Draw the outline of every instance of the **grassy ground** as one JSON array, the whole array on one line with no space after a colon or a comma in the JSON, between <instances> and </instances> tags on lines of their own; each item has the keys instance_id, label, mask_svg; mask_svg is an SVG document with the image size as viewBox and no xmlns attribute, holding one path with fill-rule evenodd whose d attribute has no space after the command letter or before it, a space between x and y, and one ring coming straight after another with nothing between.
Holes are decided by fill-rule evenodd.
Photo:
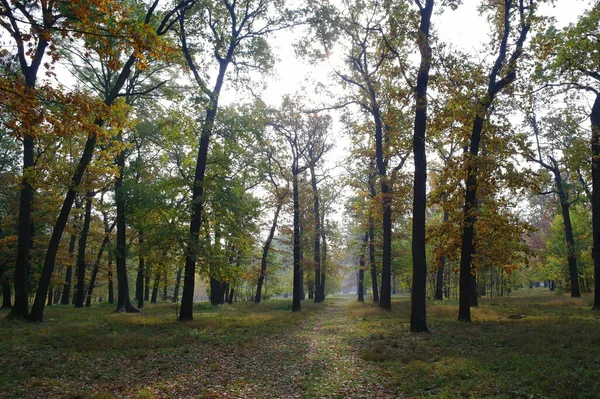
<instances>
[{"instance_id":1,"label":"grassy ground","mask_svg":"<svg viewBox=\"0 0 600 399\"><path fill-rule=\"evenodd\" d=\"M393 302L393 312L383 312L369 303L359 304L352 298L329 299L325 305L304 304L302 313L291 313L289 301L277 301L259 305L243 304L215 308L199 304L195 310L195 322L176 323L174 305L148 305L141 314L114 314L112 306L99 305L89 309L55 306L47 308L45 323L35 324L5 321L0 311L0 398L106 398L121 397L144 398L397 398L401 397L494 398L598 398L600 393L600 315L590 310L590 298L577 299L535 290L524 296L482 300L479 308L473 310L473 323L456 323L457 306L455 302L429 303L428 316L431 334L412 334L408 332L409 301L403 299ZM525 314L523 319L508 319L510 314Z\"/></svg>"}]
</instances>

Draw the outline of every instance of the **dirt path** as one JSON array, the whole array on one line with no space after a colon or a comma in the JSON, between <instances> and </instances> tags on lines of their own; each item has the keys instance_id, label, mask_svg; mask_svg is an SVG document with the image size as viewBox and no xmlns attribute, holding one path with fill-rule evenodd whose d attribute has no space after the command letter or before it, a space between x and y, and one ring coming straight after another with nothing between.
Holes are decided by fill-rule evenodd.
<instances>
[{"instance_id":1,"label":"dirt path","mask_svg":"<svg viewBox=\"0 0 600 399\"><path fill-rule=\"evenodd\" d=\"M288 399L307 398L366 399L374 398L385 399L398 397L396 393L391 392L385 377L371 363L360 359L357 349L352 347L349 338L357 327L358 321L351 318L348 311L349 299L338 299L330 301L305 322L301 331L292 331L265 339L257 350L245 351L243 356L234 353L220 360L219 373L213 378L203 380L211 382L206 398L273 398Z\"/></svg>"},{"instance_id":2,"label":"dirt path","mask_svg":"<svg viewBox=\"0 0 600 399\"><path fill-rule=\"evenodd\" d=\"M311 330L308 329L298 333L299 338L308 343L309 349L299 364L301 370L298 374L298 383L291 398L342 398L346 399L393 398L398 396L386 391L385 378L368 362L361 359L356 349L349 344L349 338L357 327L358 321L349 317L348 307L350 299L329 301L325 308L313 318L314 325Z\"/></svg>"}]
</instances>

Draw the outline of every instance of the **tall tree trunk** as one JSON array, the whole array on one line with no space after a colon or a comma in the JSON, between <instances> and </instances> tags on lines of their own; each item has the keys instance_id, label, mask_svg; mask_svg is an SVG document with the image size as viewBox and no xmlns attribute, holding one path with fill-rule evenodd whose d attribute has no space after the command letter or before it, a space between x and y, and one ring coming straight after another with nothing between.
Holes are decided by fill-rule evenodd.
<instances>
[{"instance_id":1,"label":"tall tree trunk","mask_svg":"<svg viewBox=\"0 0 600 399\"><path fill-rule=\"evenodd\" d=\"M129 283L127 273L127 264L126 266L127 256L126 227L125 200L125 194L123 186L123 178L125 167L125 153L122 151L117 157L117 165L120 172L114 184L116 212L116 227L117 231L116 238L116 255L117 293L117 303L116 312L126 312L135 313L140 311L131 304L129 288ZM119 141L122 141L121 136Z\"/></svg>"},{"instance_id":2,"label":"tall tree trunk","mask_svg":"<svg viewBox=\"0 0 600 399\"><path fill-rule=\"evenodd\" d=\"M168 285L167 287L168 279L168 274L165 266L163 290L162 300L166 302L168 297Z\"/></svg>"},{"instance_id":3,"label":"tall tree trunk","mask_svg":"<svg viewBox=\"0 0 600 399\"><path fill-rule=\"evenodd\" d=\"M144 239L143 232L139 230L138 238L138 242L140 250L138 261L138 267L136 279L136 291L137 307L141 309L144 305L144 279L145 259L142 253L142 247Z\"/></svg>"},{"instance_id":4,"label":"tall tree trunk","mask_svg":"<svg viewBox=\"0 0 600 399\"><path fill-rule=\"evenodd\" d=\"M374 237L374 220L371 215L369 218L369 262L371 274L372 286L372 299L374 303L379 303L379 293L378 276L376 263Z\"/></svg>"},{"instance_id":5,"label":"tall tree trunk","mask_svg":"<svg viewBox=\"0 0 600 399\"><path fill-rule=\"evenodd\" d=\"M179 302L179 293L181 281L182 277L183 267L179 267L177 271L176 278L176 282L174 290L173 301L174 302Z\"/></svg>"},{"instance_id":6,"label":"tall tree trunk","mask_svg":"<svg viewBox=\"0 0 600 399\"><path fill-rule=\"evenodd\" d=\"M556 162L555 161L552 169L558 194L560 201L566 243L567 245L567 253L571 290L571 297L581 297L578 272L577 269L577 260L571 219L570 216L570 204L563 184L561 175Z\"/></svg>"},{"instance_id":7,"label":"tall tree trunk","mask_svg":"<svg viewBox=\"0 0 600 399\"><path fill-rule=\"evenodd\" d=\"M3 300L1 308L4 309L10 309L12 308L11 295L11 287L10 283L6 277L5 275L2 279L2 284Z\"/></svg>"},{"instance_id":8,"label":"tall tree trunk","mask_svg":"<svg viewBox=\"0 0 600 399\"><path fill-rule=\"evenodd\" d=\"M151 301L150 300L150 283L151 277L149 269L150 264L145 264L144 287L144 300L147 302Z\"/></svg>"},{"instance_id":9,"label":"tall tree trunk","mask_svg":"<svg viewBox=\"0 0 600 399\"><path fill-rule=\"evenodd\" d=\"M66 195L58 217L55 223L46 254L42 271L38 285L36 296L31 311L29 319L35 322L39 322L43 321L43 315L45 304L47 294L55 264L56 258L63 232L66 226L71 209L77 194L76 190L81 183L84 173L92 159L93 153L97 139L96 133L92 133L86 141L85 147L72 178L72 184ZM103 121L97 120L95 123L99 126L103 126Z\"/></svg>"},{"instance_id":10,"label":"tall tree trunk","mask_svg":"<svg viewBox=\"0 0 600 399\"><path fill-rule=\"evenodd\" d=\"M29 289L28 285L30 261L33 236L31 226L31 217L34 191L29 180L30 172L34 166L34 137L26 134L23 138L23 176L21 183L19 202L18 229L17 254L13 283L14 283L15 298L14 305L6 318L16 320L26 320L29 316ZM31 90L35 85L35 74L29 83Z\"/></svg>"},{"instance_id":11,"label":"tall tree trunk","mask_svg":"<svg viewBox=\"0 0 600 399\"><path fill-rule=\"evenodd\" d=\"M158 271L155 273L154 280L151 299L150 302L151 303L157 303L158 292L159 286L160 277Z\"/></svg>"},{"instance_id":12,"label":"tall tree trunk","mask_svg":"<svg viewBox=\"0 0 600 399\"><path fill-rule=\"evenodd\" d=\"M324 298L321 297L321 289L320 285L321 275L321 224L320 207L318 190L317 186L317 182L314 165L311 164L310 170L311 176L311 183L313 194L313 210L315 221L314 231L313 235L314 239L314 254L313 258L315 275L314 290L315 291L314 302L318 303L322 302ZM312 159L312 151L310 155Z\"/></svg>"},{"instance_id":13,"label":"tall tree trunk","mask_svg":"<svg viewBox=\"0 0 600 399\"><path fill-rule=\"evenodd\" d=\"M418 42L421 58L416 87L416 109L414 127L414 138L413 143L414 165L413 223L412 238L413 270L412 288L411 315L410 330L414 332L424 332L428 331L426 319L426 293L427 271L425 241L426 211L426 186L427 178L425 141L426 137L427 105L427 92L432 55L429 40L430 22L434 4L434 0L427 0L423 8L419 3L421 18L418 36Z\"/></svg>"},{"instance_id":14,"label":"tall tree trunk","mask_svg":"<svg viewBox=\"0 0 600 399\"><path fill-rule=\"evenodd\" d=\"M392 219L391 196L389 185L387 179L387 161L384 157L384 145L389 139L384 136L383 127L379 108L376 105L372 111L372 115L374 119L375 127L376 155L376 164L380 182L380 191L382 198L381 202L382 206L382 259L381 288L379 305L381 309L391 310L391 263L392 253L391 249L392 231ZM374 90L371 90L371 98L376 99Z\"/></svg>"},{"instance_id":15,"label":"tall tree trunk","mask_svg":"<svg viewBox=\"0 0 600 399\"><path fill-rule=\"evenodd\" d=\"M78 243L77 262L77 284L74 305L77 308L84 307L85 289L85 281L86 261L85 257L86 253L87 240L89 232L91 217L92 199L95 193L88 192L86 196L85 202L84 221Z\"/></svg>"},{"instance_id":16,"label":"tall tree trunk","mask_svg":"<svg viewBox=\"0 0 600 399\"><path fill-rule=\"evenodd\" d=\"M206 117L201 129L201 135L197 158L192 191L192 208L189 235L189 240L186 252L186 259L184 273L184 283L179 317L179 321L193 321L193 302L195 283L197 251L198 251L200 227L202 223L204 182L209 144L218 109L220 93L224 82L227 69L233 58L233 53L238 44L237 40L230 42L227 53L224 58L219 57L219 69L214 88L209 94L210 102L206 109ZM182 49L188 65L192 71L197 81L201 81L195 64L186 42L184 18L180 18L180 26ZM235 37L241 32L236 32Z\"/></svg>"},{"instance_id":17,"label":"tall tree trunk","mask_svg":"<svg viewBox=\"0 0 600 399\"><path fill-rule=\"evenodd\" d=\"M593 248L594 276L594 295L593 310L600 310L600 95L597 95L593 105L590 119L592 136L591 140L592 156L592 204Z\"/></svg>"},{"instance_id":18,"label":"tall tree trunk","mask_svg":"<svg viewBox=\"0 0 600 399\"><path fill-rule=\"evenodd\" d=\"M293 181L293 251L293 290L292 311L301 311L301 301L303 294L303 272L301 262L300 220L299 219L300 210L299 199L299 186L297 168L295 165L292 169Z\"/></svg>"},{"instance_id":19,"label":"tall tree trunk","mask_svg":"<svg viewBox=\"0 0 600 399\"><path fill-rule=\"evenodd\" d=\"M364 302L364 273L366 261L366 257L365 256L364 251L366 247L366 243L368 242L368 232L364 233L362 249L359 260L358 286L358 302Z\"/></svg>"},{"instance_id":20,"label":"tall tree trunk","mask_svg":"<svg viewBox=\"0 0 600 399\"><path fill-rule=\"evenodd\" d=\"M277 226L279 216L281 209L283 205L283 201L278 201L275 211L269 234L263 246L261 261L261 267L260 271L257 285L257 289L255 297L255 303L260 303L261 300L262 288L264 282L268 260L268 255L270 248Z\"/></svg>"},{"instance_id":21,"label":"tall tree trunk","mask_svg":"<svg viewBox=\"0 0 600 399\"><path fill-rule=\"evenodd\" d=\"M478 286L477 282L476 271L472 271L470 279L470 289L471 287L470 296L470 306L473 307L478 307Z\"/></svg>"},{"instance_id":22,"label":"tall tree trunk","mask_svg":"<svg viewBox=\"0 0 600 399\"><path fill-rule=\"evenodd\" d=\"M87 293L86 297L86 307L91 307L91 300L96 281L97 276L101 260L104 250L108 244L110 240L108 235L105 236L98 251L92 272L90 282Z\"/></svg>"},{"instance_id":23,"label":"tall tree trunk","mask_svg":"<svg viewBox=\"0 0 600 399\"><path fill-rule=\"evenodd\" d=\"M72 275L75 262L71 260L71 264L66 267L65 279L65 283L63 288L61 300L61 304L66 305L70 304L71 297ZM75 234L76 226L76 222L79 217L77 217L73 224L73 232L70 237L68 249L69 259L73 260L74 256L74 252L77 239L77 235ZM79 209L83 202L77 200L76 204L76 208Z\"/></svg>"},{"instance_id":24,"label":"tall tree trunk","mask_svg":"<svg viewBox=\"0 0 600 399\"><path fill-rule=\"evenodd\" d=\"M32 213L34 190L29 180L35 164L35 139L32 132L26 132L22 138L23 150L23 171L21 182L19 200L17 255L13 281L14 285L15 297L14 305L7 317L12 320L25 320L29 318L29 289L28 284L31 252L33 245ZM22 74L25 80L25 90L24 97L29 97L35 94L37 75L49 42L43 37L39 37L35 51L35 57L32 57L30 65L26 64L24 42L20 34L17 40L17 45ZM13 18L12 13L6 15Z\"/></svg>"},{"instance_id":25,"label":"tall tree trunk","mask_svg":"<svg viewBox=\"0 0 600 399\"><path fill-rule=\"evenodd\" d=\"M107 269L108 271L108 300L109 304L114 304L114 281L112 261L112 256L109 256Z\"/></svg>"},{"instance_id":26,"label":"tall tree trunk","mask_svg":"<svg viewBox=\"0 0 600 399\"><path fill-rule=\"evenodd\" d=\"M321 243L322 241L321 250L322 255L321 268L321 275L320 288L321 292L320 294L323 301L325 300L326 277L327 267L327 244L325 230L325 212L321 212Z\"/></svg>"},{"instance_id":27,"label":"tall tree trunk","mask_svg":"<svg viewBox=\"0 0 600 399\"><path fill-rule=\"evenodd\" d=\"M488 111L496 96L516 79L517 61L521 57L524 43L530 28L530 18L525 13L533 14L533 9L529 9L522 3L517 4L519 14L522 19L519 25L518 32L519 36L512 47L512 53L507 61L508 41L512 31L510 20L512 12L513 0L503 0L503 13L502 37L498 50L498 54L489 76L487 95L479 99L479 109L475 116L470 139L469 152L467 160L467 173L465 183L465 196L459 282L459 310L458 321L471 322L470 310L471 284L471 263L474 246L473 242L474 236L474 226L477 220L477 204L478 172L477 161L484 123ZM501 72L505 75L499 76Z\"/></svg>"}]
</instances>

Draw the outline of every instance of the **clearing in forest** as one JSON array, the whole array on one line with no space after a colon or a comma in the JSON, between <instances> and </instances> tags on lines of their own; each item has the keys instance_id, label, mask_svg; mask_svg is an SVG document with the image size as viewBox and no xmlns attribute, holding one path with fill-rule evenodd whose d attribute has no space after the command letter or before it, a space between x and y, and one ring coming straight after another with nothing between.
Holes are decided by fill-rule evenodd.
<instances>
[{"instance_id":1,"label":"clearing in forest","mask_svg":"<svg viewBox=\"0 0 600 399\"><path fill-rule=\"evenodd\" d=\"M88 309L54 306L48 309L47 321L41 324L17 323L0 319L0 398L78 397L106 398L119 397L146 398L351 398L446 397L518 397L595 398L600 390L600 317L589 308L591 298L575 299L539 291L542 295L482 300L479 308L474 310L472 323L456 323L457 306L455 302L430 303L428 309L431 334L412 334L408 332L409 300L394 300L392 312L382 311L370 303L357 303L354 298L328 298L325 304L304 303L302 313L291 313L289 301L275 301L262 304L237 304L215 308L209 305L197 305L193 323L176 322L174 305L148 305L141 314L114 314L112 306L103 305ZM525 314L523 319L509 319L510 314Z\"/></svg>"}]
</instances>

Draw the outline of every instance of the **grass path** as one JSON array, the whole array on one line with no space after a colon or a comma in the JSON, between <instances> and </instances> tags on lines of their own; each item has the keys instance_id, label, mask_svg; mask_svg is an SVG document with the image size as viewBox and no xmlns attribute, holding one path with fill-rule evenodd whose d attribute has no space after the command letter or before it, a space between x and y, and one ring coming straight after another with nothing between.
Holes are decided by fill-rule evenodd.
<instances>
[{"instance_id":1,"label":"grass path","mask_svg":"<svg viewBox=\"0 0 600 399\"><path fill-rule=\"evenodd\" d=\"M215 308L201 304L192 323L179 323L174 320L172 305L149 306L139 315L112 314L112 307L104 306L84 310L61 306L49 307L44 324L16 323L7 321L0 315L0 398L196 398L213 399L222 398L291 399L326 398L331 399L390 398L398 396L385 392L387 378L381 376L372 363L360 359L356 350L349 343L360 319L350 315L349 307L353 300L346 299L328 299L325 304L315 304L305 301L302 313L290 313L288 303L244 304Z\"/></svg>"},{"instance_id":2,"label":"grass path","mask_svg":"<svg viewBox=\"0 0 600 399\"><path fill-rule=\"evenodd\" d=\"M409 397L464 398L559 398L596 399L600 389L600 313L590 311L591 296L575 299L562 294L541 292L537 295L506 298L482 298L479 309L473 309L473 323L456 323L456 301L428 304L429 334L411 334L408 327L410 300L395 299L391 312L383 312L371 303L358 304L354 298L328 298L325 304L304 303L302 312L291 313L289 301L271 301L259 305L244 303L217 307L196 303L193 322L176 322L174 304L147 305L140 314L115 314L113 305L99 305L85 309L75 309L69 306L53 306L46 309L46 322L34 324L4 320L5 311L0 311L0 398L89 398L308 399L385 399ZM511 320L508 315L526 314L526 318Z\"/></svg>"},{"instance_id":3,"label":"grass path","mask_svg":"<svg viewBox=\"0 0 600 399\"><path fill-rule=\"evenodd\" d=\"M355 318L349 316L348 306L351 301L347 298L330 300L323 310L317 313L313 319L308 322L312 325L312 329L304 329L297 334L299 340L307 342L308 350L298 365L301 371L297 373L292 398L344 398L364 399L376 397L384 399L398 396L386 391L385 385L386 379L379 370L373 367L371 363L366 362L359 357L356 349L349 344L348 337L355 335L358 322Z\"/></svg>"},{"instance_id":4,"label":"grass path","mask_svg":"<svg viewBox=\"0 0 600 399\"><path fill-rule=\"evenodd\" d=\"M360 359L355 349L349 345L348 337L353 335L358 322L349 316L348 306L350 299L330 299L326 304L310 305L310 316L300 324L282 333L261 339L259 345L253 343L243 351L241 356L236 353L226 354L219 359L218 370L222 372L210 379L213 383L204 397L217 398L279 398L283 399L318 398L344 399L397 398L395 394L386 391L385 380L370 363ZM198 375L202 375L204 370L197 369ZM196 379L191 385L197 385Z\"/></svg>"}]
</instances>

